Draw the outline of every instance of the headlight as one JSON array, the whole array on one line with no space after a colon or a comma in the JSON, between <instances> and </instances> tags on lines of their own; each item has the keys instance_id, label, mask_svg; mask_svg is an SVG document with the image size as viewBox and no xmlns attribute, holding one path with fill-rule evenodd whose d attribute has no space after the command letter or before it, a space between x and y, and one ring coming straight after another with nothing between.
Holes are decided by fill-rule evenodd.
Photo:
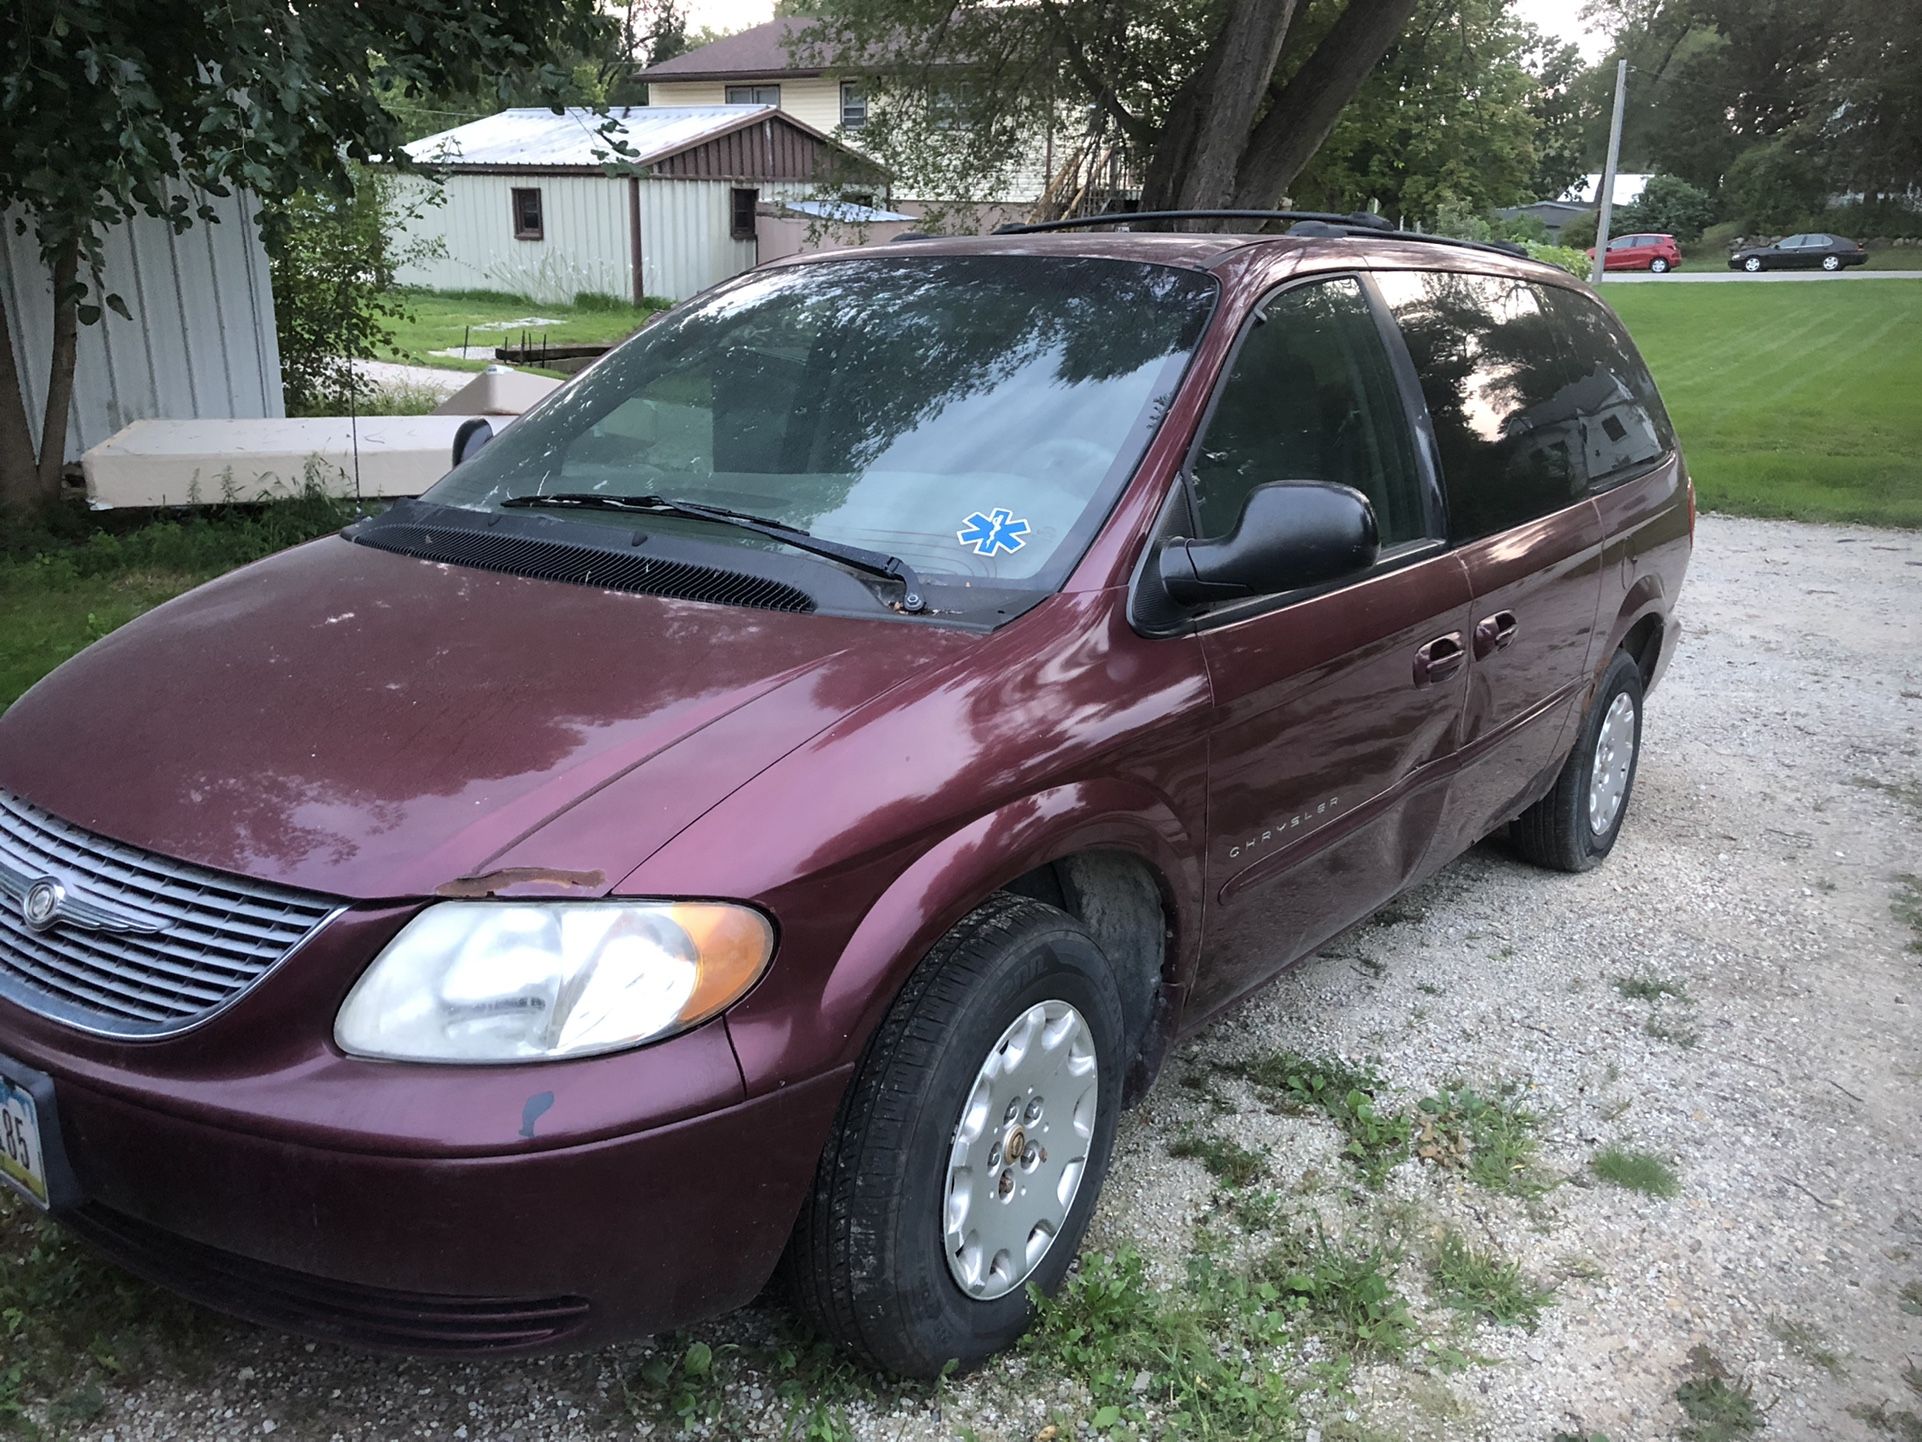
<instances>
[{"instance_id":1,"label":"headlight","mask_svg":"<svg viewBox=\"0 0 1922 1442\"><path fill-rule=\"evenodd\" d=\"M362 976L337 1015L335 1038L342 1050L358 1056L432 1062L483 1063L557 1059L619 1050L671 1035L711 1017L745 993L761 975L773 951L772 927L750 908L719 903L607 902L538 903L437 902L412 919Z\"/></svg>"}]
</instances>

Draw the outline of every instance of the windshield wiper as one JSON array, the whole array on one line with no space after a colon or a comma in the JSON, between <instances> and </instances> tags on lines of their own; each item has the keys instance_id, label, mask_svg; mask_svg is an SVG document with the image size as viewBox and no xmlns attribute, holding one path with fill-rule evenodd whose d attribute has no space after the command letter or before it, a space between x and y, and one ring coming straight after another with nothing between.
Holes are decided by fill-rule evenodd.
<instances>
[{"instance_id":1,"label":"windshield wiper","mask_svg":"<svg viewBox=\"0 0 1922 1442\"><path fill-rule=\"evenodd\" d=\"M901 610L914 614L927 609L923 589L913 566L901 559L873 550L813 536L806 530L772 518L656 495L631 496L593 492L558 492L509 496L498 503L504 507L599 510L675 515L747 530L808 553L834 560L856 571L902 587Z\"/></svg>"}]
</instances>

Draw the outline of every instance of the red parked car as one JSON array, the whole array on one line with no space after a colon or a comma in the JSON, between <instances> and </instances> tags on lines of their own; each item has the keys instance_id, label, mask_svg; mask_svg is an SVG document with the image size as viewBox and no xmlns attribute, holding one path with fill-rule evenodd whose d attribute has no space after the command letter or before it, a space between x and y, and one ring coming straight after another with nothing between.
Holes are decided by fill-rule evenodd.
<instances>
[{"instance_id":1,"label":"red parked car","mask_svg":"<svg viewBox=\"0 0 1922 1442\"><path fill-rule=\"evenodd\" d=\"M1680 247L1672 235L1656 233L1636 233L1615 237L1609 241L1604 267L1605 271L1626 270L1646 270L1656 274L1666 273L1680 265L1682 258ZM1596 254L1592 245L1585 252L1591 262Z\"/></svg>"},{"instance_id":2,"label":"red parked car","mask_svg":"<svg viewBox=\"0 0 1922 1442\"><path fill-rule=\"evenodd\" d=\"M748 1301L782 1262L805 1314L877 1365L926 1376L1010 1344L1069 1267L1109 1165L1120 1110L1145 1092L1171 1046L1493 831L1547 867L1583 870L1616 845L1634 781L1645 700L1674 652L1693 494L1655 386L1612 312L1568 275L1489 248L1324 223L1291 235L1020 233L809 256L744 275L669 314L463 460L425 497L210 583L114 632L41 682L0 719L0 1170L19 1192L132 1269L243 1317L378 1348L472 1354L567 1348L688 1323Z\"/></svg>"}]
</instances>

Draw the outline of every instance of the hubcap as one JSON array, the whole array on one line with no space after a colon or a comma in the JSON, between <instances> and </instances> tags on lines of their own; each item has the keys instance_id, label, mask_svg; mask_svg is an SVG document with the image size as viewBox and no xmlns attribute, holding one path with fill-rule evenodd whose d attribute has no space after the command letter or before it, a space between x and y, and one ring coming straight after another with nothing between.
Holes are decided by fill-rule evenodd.
<instances>
[{"instance_id":1,"label":"hubcap","mask_svg":"<svg viewBox=\"0 0 1922 1442\"><path fill-rule=\"evenodd\" d=\"M1616 696L1605 714L1596 741L1589 794L1589 819L1591 831L1597 837L1605 836L1614 822L1625 798L1636 747L1636 707L1630 696L1625 692Z\"/></svg>"},{"instance_id":2,"label":"hubcap","mask_svg":"<svg viewBox=\"0 0 1922 1442\"><path fill-rule=\"evenodd\" d=\"M947 1264L957 1284L972 1298L991 1301L1018 1287L1034 1272L1064 1225L1085 1172L1093 1138L1097 1106L1097 1061L1092 1032L1079 1012L1067 1002L1052 1000L1033 1004L1010 1024L982 1062L954 1132L943 1194Z\"/></svg>"}]
</instances>

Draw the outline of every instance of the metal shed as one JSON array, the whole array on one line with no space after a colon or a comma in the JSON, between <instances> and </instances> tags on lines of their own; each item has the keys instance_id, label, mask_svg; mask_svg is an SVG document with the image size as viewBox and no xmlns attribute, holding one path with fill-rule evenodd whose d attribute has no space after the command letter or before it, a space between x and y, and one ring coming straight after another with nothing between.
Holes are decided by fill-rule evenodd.
<instances>
[{"instance_id":1,"label":"metal shed","mask_svg":"<svg viewBox=\"0 0 1922 1442\"><path fill-rule=\"evenodd\" d=\"M645 295L680 300L757 263L756 207L763 200L803 198L831 185L854 183L880 188L886 176L870 161L769 105L621 108L610 115L638 159L618 159L599 132L605 119L589 110L513 109L409 144L408 155L442 180L441 193L404 227L407 238L439 241L439 254L405 265L400 281L440 289L493 288L557 303L587 291L638 301Z\"/></svg>"},{"instance_id":2,"label":"metal shed","mask_svg":"<svg viewBox=\"0 0 1922 1442\"><path fill-rule=\"evenodd\" d=\"M134 420L146 418L264 418L284 416L281 369L267 260L257 225L257 202L238 192L228 197L202 196L220 217L219 223L199 223L177 235L167 222L140 215L106 231L104 286L124 299L132 319L107 311L99 323L78 328L74 391L64 452L69 463ZM9 211L0 243L0 296L36 443L45 407L53 317L51 280L32 233L17 234Z\"/></svg>"}]
</instances>

